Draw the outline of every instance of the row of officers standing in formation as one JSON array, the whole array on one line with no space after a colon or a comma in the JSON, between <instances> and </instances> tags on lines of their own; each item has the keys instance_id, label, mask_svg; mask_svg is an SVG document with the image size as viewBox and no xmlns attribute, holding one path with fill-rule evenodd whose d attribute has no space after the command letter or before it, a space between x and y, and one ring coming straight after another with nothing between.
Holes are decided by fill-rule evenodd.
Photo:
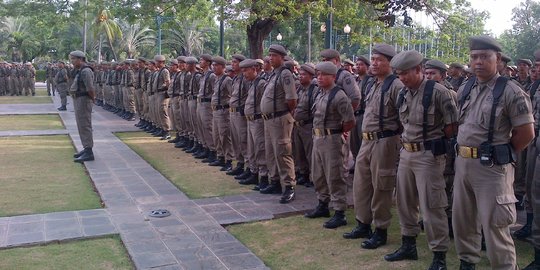
<instances>
[{"instance_id":1,"label":"row of officers standing in formation","mask_svg":"<svg viewBox=\"0 0 540 270\"><path fill-rule=\"evenodd\" d=\"M9 63L5 61L0 61L0 96L23 96L21 95L30 96L30 95L35 96L35 83L36 71L33 65L29 62L24 64L20 63Z\"/></svg>"},{"instance_id":2,"label":"row of officers standing in formation","mask_svg":"<svg viewBox=\"0 0 540 270\"><path fill-rule=\"evenodd\" d=\"M518 239L533 235L536 257L526 269L540 269L540 189L540 168L536 142L540 112L535 94L540 84L540 51L535 53L535 63L527 59L519 59L516 77L510 77L515 70L506 66L512 60L502 53L500 43L488 36L470 37L470 69L455 62L449 66L437 60L426 59L415 50L398 52L388 44L374 44L371 58L361 57L354 63L348 60L342 62L338 51L330 49L321 52L321 61L315 65L309 63L298 65L282 45L270 45L268 56L263 59L249 59L239 54L233 55L229 62L222 57L203 54L197 58L181 56L166 63L165 57L157 54L152 61L142 58L115 63L90 64L93 74L93 86L96 104L132 122L139 115L137 126L223 171L264 194L281 194L280 203L289 203L295 199L297 185L315 186L318 202L315 208L305 214L306 218L329 217L322 227L335 228L346 225L348 174L353 172L352 190L357 227L342 236L348 239L364 238L361 248L375 249L387 243L387 230L390 225L392 201L395 194L403 243L396 251L383 257L386 261L417 260L416 237L424 228L433 259L427 269L446 269L446 254L453 236L461 269L474 269L481 258L481 249L484 244L492 269L518 269L510 226L516 222L516 205L527 209L527 224L514 234ZM60 110L65 110L64 84L71 76L59 61L54 84L63 98ZM354 161L354 168L349 167L350 156Z\"/></svg>"}]
</instances>

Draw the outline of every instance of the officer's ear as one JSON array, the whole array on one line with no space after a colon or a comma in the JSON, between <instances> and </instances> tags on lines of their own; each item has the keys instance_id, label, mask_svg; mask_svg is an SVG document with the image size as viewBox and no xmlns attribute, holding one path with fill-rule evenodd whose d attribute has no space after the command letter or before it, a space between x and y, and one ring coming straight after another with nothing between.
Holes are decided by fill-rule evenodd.
<instances>
[{"instance_id":1,"label":"officer's ear","mask_svg":"<svg viewBox=\"0 0 540 270\"><path fill-rule=\"evenodd\" d=\"M502 60L502 53L500 52L496 52L496 55L497 61L496 61L498 65Z\"/></svg>"}]
</instances>

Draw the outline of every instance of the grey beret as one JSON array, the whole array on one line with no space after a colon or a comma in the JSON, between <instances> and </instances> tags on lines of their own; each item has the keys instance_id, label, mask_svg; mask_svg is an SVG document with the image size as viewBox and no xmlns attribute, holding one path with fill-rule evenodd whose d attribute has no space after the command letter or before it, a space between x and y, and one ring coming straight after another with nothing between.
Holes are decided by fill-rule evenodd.
<instances>
[{"instance_id":1,"label":"grey beret","mask_svg":"<svg viewBox=\"0 0 540 270\"><path fill-rule=\"evenodd\" d=\"M351 62L353 61L349 59L345 59L343 62L346 64L353 66L355 66L355 63Z\"/></svg>"},{"instance_id":2,"label":"grey beret","mask_svg":"<svg viewBox=\"0 0 540 270\"><path fill-rule=\"evenodd\" d=\"M336 65L333 63L328 61L324 61L319 63L316 65L316 70L321 72L325 74L336 75L338 70Z\"/></svg>"},{"instance_id":3,"label":"grey beret","mask_svg":"<svg viewBox=\"0 0 540 270\"><path fill-rule=\"evenodd\" d=\"M233 71L233 69L231 65L226 65L225 70L227 71L225 72L229 72Z\"/></svg>"},{"instance_id":4,"label":"grey beret","mask_svg":"<svg viewBox=\"0 0 540 270\"><path fill-rule=\"evenodd\" d=\"M265 62L269 62L270 61L270 57L267 56L263 58L264 63Z\"/></svg>"},{"instance_id":5,"label":"grey beret","mask_svg":"<svg viewBox=\"0 0 540 270\"><path fill-rule=\"evenodd\" d=\"M143 57L138 57L138 59L137 60L142 62L145 63L148 61Z\"/></svg>"},{"instance_id":6,"label":"grey beret","mask_svg":"<svg viewBox=\"0 0 540 270\"><path fill-rule=\"evenodd\" d=\"M395 48L393 46L386 44L383 43L379 44L375 44L372 49L372 53L375 54L381 54L391 58L395 56L396 54Z\"/></svg>"},{"instance_id":7,"label":"grey beret","mask_svg":"<svg viewBox=\"0 0 540 270\"><path fill-rule=\"evenodd\" d=\"M442 71L445 72L448 70L447 65L442 62L438 60L434 59L430 59L432 60L428 60L425 64L425 69L437 69Z\"/></svg>"},{"instance_id":8,"label":"grey beret","mask_svg":"<svg viewBox=\"0 0 540 270\"><path fill-rule=\"evenodd\" d=\"M154 61L160 61L162 62L166 60L164 56L162 55L155 55L154 57Z\"/></svg>"},{"instance_id":9,"label":"grey beret","mask_svg":"<svg viewBox=\"0 0 540 270\"><path fill-rule=\"evenodd\" d=\"M86 57L84 52L80 51L81 50L78 50L70 52L70 56L81 58L85 58Z\"/></svg>"},{"instance_id":10,"label":"grey beret","mask_svg":"<svg viewBox=\"0 0 540 270\"><path fill-rule=\"evenodd\" d=\"M301 69L312 75L316 75L315 65L314 67L314 65L310 63L307 63L302 65L301 64L300 69Z\"/></svg>"},{"instance_id":11,"label":"grey beret","mask_svg":"<svg viewBox=\"0 0 540 270\"><path fill-rule=\"evenodd\" d=\"M532 61L528 59L519 59L515 62L518 64L523 63L529 66L530 68L532 65Z\"/></svg>"},{"instance_id":12,"label":"grey beret","mask_svg":"<svg viewBox=\"0 0 540 270\"><path fill-rule=\"evenodd\" d=\"M371 64L370 60L367 57L363 56L359 56L357 57L357 61L359 60L363 62L368 66L372 65Z\"/></svg>"},{"instance_id":13,"label":"grey beret","mask_svg":"<svg viewBox=\"0 0 540 270\"><path fill-rule=\"evenodd\" d=\"M414 50L410 50L406 51L403 51L393 57L390 63L390 66L395 69L402 70L407 70L415 67L421 64L423 59L423 56L418 51Z\"/></svg>"},{"instance_id":14,"label":"grey beret","mask_svg":"<svg viewBox=\"0 0 540 270\"><path fill-rule=\"evenodd\" d=\"M538 51L537 49L534 53L534 56L536 61L540 61L540 48Z\"/></svg>"},{"instance_id":15,"label":"grey beret","mask_svg":"<svg viewBox=\"0 0 540 270\"><path fill-rule=\"evenodd\" d=\"M450 67L463 69L465 67L461 64L456 62L453 63L452 64L451 62Z\"/></svg>"},{"instance_id":16,"label":"grey beret","mask_svg":"<svg viewBox=\"0 0 540 270\"><path fill-rule=\"evenodd\" d=\"M246 59L247 58L243 55L239 54L234 54L233 53L232 58L237 60L241 62L242 61Z\"/></svg>"},{"instance_id":17,"label":"grey beret","mask_svg":"<svg viewBox=\"0 0 540 270\"><path fill-rule=\"evenodd\" d=\"M322 51L321 50L320 55L321 57L327 59L331 59L340 58L340 54L337 50L333 49L326 49Z\"/></svg>"},{"instance_id":18,"label":"grey beret","mask_svg":"<svg viewBox=\"0 0 540 270\"><path fill-rule=\"evenodd\" d=\"M470 37L469 42L469 46L470 50L493 50L497 52L501 52L502 48L500 44L493 37L485 35L479 35L481 36L476 36Z\"/></svg>"},{"instance_id":19,"label":"grey beret","mask_svg":"<svg viewBox=\"0 0 540 270\"><path fill-rule=\"evenodd\" d=\"M512 61L512 59L508 56L504 54L501 54L501 60L506 63L508 63Z\"/></svg>"},{"instance_id":20,"label":"grey beret","mask_svg":"<svg viewBox=\"0 0 540 270\"><path fill-rule=\"evenodd\" d=\"M257 61L256 61L252 59L246 59L242 61L241 61L239 65L240 68L245 68L252 67L258 65Z\"/></svg>"},{"instance_id":21,"label":"grey beret","mask_svg":"<svg viewBox=\"0 0 540 270\"><path fill-rule=\"evenodd\" d=\"M261 59L255 59L256 62L261 65L264 65L264 61Z\"/></svg>"},{"instance_id":22,"label":"grey beret","mask_svg":"<svg viewBox=\"0 0 540 270\"><path fill-rule=\"evenodd\" d=\"M186 57L185 60L186 63L189 64L197 64L198 62L197 58L193 57L189 56L191 57Z\"/></svg>"},{"instance_id":23,"label":"grey beret","mask_svg":"<svg viewBox=\"0 0 540 270\"><path fill-rule=\"evenodd\" d=\"M219 56L216 56L212 58L212 62L225 66L226 65L226 61L223 57Z\"/></svg>"},{"instance_id":24,"label":"grey beret","mask_svg":"<svg viewBox=\"0 0 540 270\"><path fill-rule=\"evenodd\" d=\"M294 61L292 60L288 60L290 61L285 61L284 64L286 68L292 71L292 70L295 65L294 66Z\"/></svg>"},{"instance_id":25,"label":"grey beret","mask_svg":"<svg viewBox=\"0 0 540 270\"><path fill-rule=\"evenodd\" d=\"M178 56L177 59L179 62L180 64L180 62L185 63L186 61L186 57L184 56Z\"/></svg>"},{"instance_id":26,"label":"grey beret","mask_svg":"<svg viewBox=\"0 0 540 270\"><path fill-rule=\"evenodd\" d=\"M212 62L212 56L208 54L203 54L198 57L201 59L203 59L207 61Z\"/></svg>"},{"instance_id":27,"label":"grey beret","mask_svg":"<svg viewBox=\"0 0 540 270\"><path fill-rule=\"evenodd\" d=\"M171 65L178 65L179 63L177 59L172 59L171 61Z\"/></svg>"},{"instance_id":28,"label":"grey beret","mask_svg":"<svg viewBox=\"0 0 540 270\"><path fill-rule=\"evenodd\" d=\"M284 56L286 56L288 53L286 49L282 46L278 44L272 44L271 46L270 44L269 52L272 52L280 54Z\"/></svg>"}]
</instances>

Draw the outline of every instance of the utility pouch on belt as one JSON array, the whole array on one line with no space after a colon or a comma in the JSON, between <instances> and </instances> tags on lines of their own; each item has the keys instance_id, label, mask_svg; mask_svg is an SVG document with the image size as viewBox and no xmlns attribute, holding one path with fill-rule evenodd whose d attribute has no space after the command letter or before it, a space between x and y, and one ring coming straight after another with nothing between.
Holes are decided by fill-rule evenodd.
<instances>
[{"instance_id":1,"label":"utility pouch on belt","mask_svg":"<svg viewBox=\"0 0 540 270\"><path fill-rule=\"evenodd\" d=\"M490 142L485 142L481 144L479 149L480 163L485 166L489 166L490 167L494 165L493 154L493 147Z\"/></svg>"},{"instance_id":2,"label":"utility pouch on belt","mask_svg":"<svg viewBox=\"0 0 540 270\"><path fill-rule=\"evenodd\" d=\"M493 146L493 155L494 163L498 165L504 165L516 161L516 157L515 153L509 144L505 144L501 145Z\"/></svg>"},{"instance_id":3,"label":"utility pouch on belt","mask_svg":"<svg viewBox=\"0 0 540 270\"><path fill-rule=\"evenodd\" d=\"M433 140L429 143L431 143L431 151L434 156L437 156L442 155L447 153L447 144L445 139L443 138L437 140Z\"/></svg>"}]
</instances>

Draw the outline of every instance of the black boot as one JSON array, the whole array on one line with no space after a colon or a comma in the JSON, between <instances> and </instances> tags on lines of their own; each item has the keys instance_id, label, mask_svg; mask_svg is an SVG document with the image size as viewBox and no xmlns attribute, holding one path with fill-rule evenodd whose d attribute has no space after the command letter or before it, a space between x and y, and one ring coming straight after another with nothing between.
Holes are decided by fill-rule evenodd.
<instances>
[{"instance_id":1,"label":"black boot","mask_svg":"<svg viewBox=\"0 0 540 270\"><path fill-rule=\"evenodd\" d=\"M87 149L84 149L79 152L73 155L74 158L77 158L83 155L86 150Z\"/></svg>"},{"instance_id":2,"label":"black boot","mask_svg":"<svg viewBox=\"0 0 540 270\"><path fill-rule=\"evenodd\" d=\"M128 117L125 119L129 121L134 121L136 120L135 115L134 113L130 113Z\"/></svg>"},{"instance_id":3,"label":"black boot","mask_svg":"<svg viewBox=\"0 0 540 270\"><path fill-rule=\"evenodd\" d=\"M202 155L206 152L206 148L203 147L202 144L199 143L199 146L198 151L197 151L193 153L192 154L193 157L197 158L197 157Z\"/></svg>"},{"instance_id":4,"label":"black boot","mask_svg":"<svg viewBox=\"0 0 540 270\"><path fill-rule=\"evenodd\" d=\"M365 224L357 220L358 225L350 232L348 233L344 233L343 236L346 239L352 239L367 238L371 237L372 231L370 224Z\"/></svg>"},{"instance_id":5,"label":"black boot","mask_svg":"<svg viewBox=\"0 0 540 270\"><path fill-rule=\"evenodd\" d=\"M306 179L306 174L297 173L299 174L297 174L298 176L296 180L297 185L305 185L306 182L310 180Z\"/></svg>"},{"instance_id":6,"label":"black boot","mask_svg":"<svg viewBox=\"0 0 540 270\"><path fill-rule=\"evenodd\" d=\"M194 145L194 141L192 139L188 138L187 139L186 138L187 142L183 147L180 147L185 151L186 151L193 147Z\"/></svg>"},{"instance_id":7,"label":"black boot","mask_svg":"<svg viewBox=\"0 0 540 270\"><path fill-rule=\"evenodd\" d=\"M208 157L202 160L202 163L211 163L215 161L216 159L216 152L214 151L209 151Z\"/></svg>"},{"instance_id":8,"label":"black boot","mask_svg":"<svg viewBox=\"0 0 540 270\"><path fill-rule=\"evenodd\" d=\"M540 249L536 249L535 247L535 252L534 259L531 263L524 268L522 269L525 270L536 270L540 269Z\"/></svg>"},{"instance_id":9,"label":"black boot","mask_svg":"<svg viewBox=\"0 0 540 270\"><path fill-rule=\"evenodd\" d=\"M247 169L243 172L243 173L234 177L237 180L243 180L247 179L252 175L251 170Z\"/></svg>"},{"instance_id":10,"label":"black boot","mask_svg":"<svg viewBox=\"0 0 540 270\"><path fill-rule=\"evenodd\" d=\"M345 215L343 210L336 210L334 216L323 224L323 227L329 229L334 229L343 226L347 225L347 223Z\"/></svg>"},{"instance_id":11,"label":"black boot","mask_svg":"<svg viewBox=\"0 0 540 270\"><path fill-rule=\"evenodd\" d=\"M446 252L440 251L435 251L434 254L432 262L428 270L445 270L447 269L446 262Z\"/></svg>"},{"instance_id":12,"label":"black boot","mask_svg":"<svg viewBox=\"0 0 540 270\"><path fill-rule=\"evenodd\" d=\"M224 157L217 157L215 161L208 164L210 166L221 167L225 165L225 161Z\"/></svg>"},{"instance_id":13,"label":"black boot","mask_svg":"<svg viewBox=\"0 0 540 270\"><path fill-rule=\"evenodd\" d=\"M264 189L269 185L268 176L261 176L260 180L259 181L258 185L257 185L252 189L255 191L261 191L259 190Z\"/></svg>"},{"instance_id":14,"label":"black boot","mask_svg":"<svg viewBox=\"0 0 540 270\"><path fill-rule=\"evenodd\" d=\"M408 260L418 260L418 257L416 245L416 236L402 236L402 243L398 250L390 254L385 255L384 258L387 261L391 262L395 261Z\"/></svg>"},{"instance_id":15,"label":"black boot","mask_svg":"<svg viewBox=\"0 0 540 270\"><path fill-rule=\"evenodd\" d=\"M461 260L460 261L460 266L459 270L475 270L475 264L471 263Z\"/></svg>"},{"instance_id":16,"label":"black boot","mask_svg":"<svg viewBox=\"0 0 540 270\"><path fill-rule=\"evenodd\" d=\"M518 230L514 232L513 236L517 239L521 239L521 240L525 239L531 235L533 218L533 213L527 213L527 216L526 223L523 227Z\"/></svg>"},{"instance_id":17,"label":"black boot","mask_svg":"<svg viewBox=\"0 0 540 270\"><path fill-rule=\"evenodd\" d=\"M265 189L261 188L260 191L261 194L281 194L282 192L282 190L281 185L279 181L272 181Z\"/></svg>"},{"instance_id":18,"label":"black boot","mask_svg":"<svg viewBox=\"0 0 540 270\"><path fill-rule=\"evenodd\" d=\"M200 153L193 156L197 159L207 159L205 158L209 157L210 151L208 148L200 148L203 149L199 152Z\"/></svg>"},{"instance_id":19,"label":"black boot","mask_svg":"<svg viewBox=\"0 0 540 270\"><path fill-rule=\"evenodd\" d=\"M371 238L365 241L361 244L361 247L365 249L375 249L381 246L386 244L387 240L387 231L388 230L384 229L375 228L375 232L372 234Z\"/></svg>"},{"instance_id":20,"label":"black boot","mask_svg":"<svg viewBox=\"0 0 540 270\"><path fill-rule=\"evenodd\" d=\"M258 178L258 174L256 173L251 173L250 170L246 170L249 171L250 176L247 178L243 179L239 181L239 184L243 185L247 185L258 184L259 182Z\"/></svg>"},{"instance_id":21,"label":"black boot","mask_svg":"<svg viewBox=\"0 0 540 270\"><path fill-rule=\"evenodd\" d=\"M516 210L520 211L524 210L524 197L523 195L519 195L517 194L515 195L518 201L515 204Z\"/></svg>"},{"instance_id":22,"label":"black boot","mask_svg":"<svg viewBox=\"0 0 540 270\"><path fill-rule=\"evenodd\" d=\"M66 111L67 110L66 106L62 106L56 109L59 111Z\"/></svg>"},{"instance_id":23,"label":"black boot","mask_svg":"<svg viewBox=\"0 0 540 270\"><path fill-rule=\"evenodd\" d=\"M292 202L295 198L295 190L293 186L285 186L285 189L281 197L279 202L282 204L286 204Z\"/></svg>"},{"instance_id":24,"label":"black boot","mask_svg":"<svg viewBox=\"0 0 540 270\"><path fill-rule=\"evenodd\" d=\"M182 136L180 136L180 138L178 142L176 142L174 147L176 148L180 148L182 149L187 145L188 141L188 139L186 137Z\"/></svg>"},{"instance_id":25,"label":"black boot","mask_svg":"<svg viewBox=\"0 0 540 270\"><path fill-rule=\"evenodd\" d=\"M308 179L308 181L303 185L307 188L309 188L314 186L313 182L312 181Z\"/></svg>"},{"instance_id":26,"label":"black boot","mask_svg":"<svg viewBox=\"0 0 540 270\"><path fill-rule=\"evenodd\" d=\"M169 133L169 132L164 130L160 139L161 140L169 140L171 137Z\"/></svg>"},{"instance_id":27,"label":"black boot","mask_svg":"<svg viewBox=\"0 0 540 270\"><path fill-rule=\"evenodd\" d=\"M174 139L172 139L168 140L168 143L177 143L180 139L179 135L178 134L177 132L176 135Z\"/></svg>"},{"instance_id":28,"label":"black boot","mask_svg":"<svg viewBox=\"0 0 540 270\"><path fill-rule=\"evenodd\" d=\"M139 127L143 124L143 120L141 119L138 120L140 121L135 124L134 125L134 126Z\"/></svg>"},{"instance_id":29,"label":"black boot","mask_svg":"<svg viewBox=\"0 0 540 270\"><path fill-rule=\"evenodd\" d=\"M156 130L157 131L151 134L155 137L161 137L163 136L165 131L163 129L159 128Z\"/></svg>"},{"instance_id":30,"label":"black boot","mask_svg":"<svg viewBox=\"0 0 540 270\"><path fill-rule=\"evenodd\" d=\"M199 151L199 150L201 146L199 143L194 141L193 146L189 149L184 152L191 154L196 152Z\"/></svg>"},{"instance_id":31,"label":"black boot","mask_svg":"<svg viewBox=\"0 0 540 270\"><path fill-rule=\"evenodd\" d=\"M317 205L315 209L309 212L304 214L304 217L309 218L315 218L326 217L330 217L330 213L328 207L328 203L319 200L319 204Z\"/></svg>"},{"instance_id":32,"label":"black boot","mask_svg":"<svg viewBox=\"0 0 540 270\"><path fill-rule=\"evenodd\" d=\"M223 166L221 167L220 171L227 171L232 170L232 160L227 160Z\"/></svg>"},{"instance_id":33,"label":"black boot","mask_svg":"<svg viewBox=\"0 0 540 270\"><path fill-rule=\"evenodd\" d=\"M244 171L244 163L242 162L238 162L236 167L232 170L227 172L226 174L229 175L236 176L242 174Z\"/></svg>"},{"instance_id":34,"label":"black boot","mask_svg":"<svg viewBox=\"0 0 540 270\"><path fill-rule=\"evenodd\" d=\"M92 161L94 160L94 156L93 153L92 148L86 148L83 154L77 158L74 159L74 162L82 163L86 161Z\"/></svg>"}]
</instances>

